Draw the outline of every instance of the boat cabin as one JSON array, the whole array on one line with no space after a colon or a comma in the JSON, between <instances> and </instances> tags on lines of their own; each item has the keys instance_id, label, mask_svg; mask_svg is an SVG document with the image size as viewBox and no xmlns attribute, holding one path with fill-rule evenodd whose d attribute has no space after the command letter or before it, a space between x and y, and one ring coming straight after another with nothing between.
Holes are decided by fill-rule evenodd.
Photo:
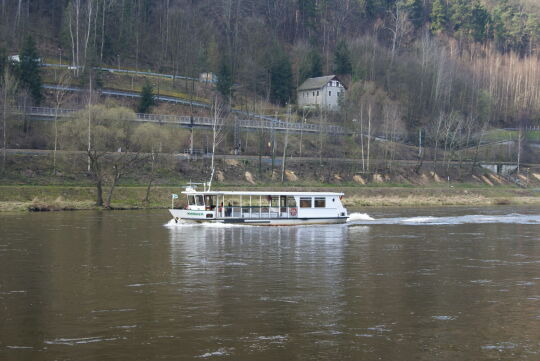
<instances>
[{"instance_id":1,"label":"boat cabin","mask_svg":"<svg viewBox=\"0 0 540 361\"><path fill-rule=\"evenodd\" d=\"M215 219L226 219L230 218L245 219L305 218L322 218L347 217L347 212L341 203L342 193L300 192L209 192L200 192L189 188L183 193L187 198L186 216L190 218Z\"/></svg>"}]
</instances>

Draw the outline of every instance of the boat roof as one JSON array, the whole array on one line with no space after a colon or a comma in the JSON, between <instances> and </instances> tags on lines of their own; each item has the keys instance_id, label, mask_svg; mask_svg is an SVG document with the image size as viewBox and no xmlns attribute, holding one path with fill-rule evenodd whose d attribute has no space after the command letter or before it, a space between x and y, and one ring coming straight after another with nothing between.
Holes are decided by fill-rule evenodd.
<instances>
[{"instance_id":1,"label":"boat roof","mask_svg":"<svg viewBox=\"0 0 540 361\"><path fill-rule=\"evenodd\" d=\"M182 194L197 195L220 195L243 196L333 196L338 197L344 195L344 193L328 192L293 192L255 191L250 192L248 191L203 191L190 190L186 191L183 191Z\"/></svg>"}]
</instances>

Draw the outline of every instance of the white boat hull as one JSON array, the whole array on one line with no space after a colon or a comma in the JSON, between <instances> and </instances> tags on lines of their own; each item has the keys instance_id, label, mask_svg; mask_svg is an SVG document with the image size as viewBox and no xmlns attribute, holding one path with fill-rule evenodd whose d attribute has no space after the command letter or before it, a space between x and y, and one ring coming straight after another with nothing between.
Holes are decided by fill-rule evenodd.
<instances>
[{"instance_id":1,"label":"white boat hull","mask_svg":"<svg viewBox=\"0 0 540 361\"><path fill-rule=\"evenodd\" d=\"M239 224L265 226L285 226L304 225L327 224L335 224L346 223L348 217L302 217L280 218L248 218L230 217L216 218L214 212L210 211L198 211L174 209L170 209L169 211L176 222L209 223L216 223Z\"/></svg>"}]
</instances>

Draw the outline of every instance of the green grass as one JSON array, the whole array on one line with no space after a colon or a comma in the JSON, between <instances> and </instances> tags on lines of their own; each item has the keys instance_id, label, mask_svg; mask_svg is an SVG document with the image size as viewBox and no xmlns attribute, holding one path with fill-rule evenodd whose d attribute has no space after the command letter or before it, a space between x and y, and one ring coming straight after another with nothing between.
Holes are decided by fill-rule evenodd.
<instances>
[{"instance_id":1,"label":"green grass","mask_svg":"<svg viewBox=\"0 0 540 361\"><path fill-rule=\"evenodd\" d=\"M513 130L496 129L490 131L486 133L484 139L489 142L494 142L514 140L518 140L519 131ZM540 131L534 130L529 131L525 131L524 136L527 141L536 142L540 141Z\"/></svg>"},{"instance_id":2,"label":"green grass","mask_svg":"<svg viewBox=\"0 0 540 361\"><path fill-rule=\"evenodd\" d=\"M496 142L501 141L516 140L518 132L516 131L512 131L500 129L496 129L490 131L485 134L484 139L489 142Z\"/></svg>"}]
</instances>

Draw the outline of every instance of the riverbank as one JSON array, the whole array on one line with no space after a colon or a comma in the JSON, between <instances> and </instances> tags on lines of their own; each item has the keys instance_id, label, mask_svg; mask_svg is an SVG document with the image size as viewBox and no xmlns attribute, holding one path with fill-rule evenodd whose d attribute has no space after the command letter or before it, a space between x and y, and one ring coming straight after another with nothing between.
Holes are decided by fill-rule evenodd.
<instances>
[{"instance_id":1,"label":"riverbank","mask_svg":"<svg viewBox=\"0 0 540 361\"><path fill-rule=\"evenodd\" d=\"M379 207L390 206L394 207L435 206L482 206L505 205L540 205L540 191L509 186L490 187L473 184L457 184L453 186L424 186L420 187L404 186L325 186L286 187L287 191L321 191L325 190L340 191L346 193L343 201L346 206L352 209L367 207ZM96 209L94 198L96 190L92 187L80 186L0 186L0 212L45 211L80 210ZM182 189L178 187L153 187L149 203L143 201L147 187L118 187L115 191L114 201L112 205L112 209L165 209L170 207L170 198L172 193L179 193ZM269 190L278 191L284 189L279 187L235 187L231 185L216 186L216 188L226 190L249 190L254 191Z\"/></svg>"}]
</instances>

